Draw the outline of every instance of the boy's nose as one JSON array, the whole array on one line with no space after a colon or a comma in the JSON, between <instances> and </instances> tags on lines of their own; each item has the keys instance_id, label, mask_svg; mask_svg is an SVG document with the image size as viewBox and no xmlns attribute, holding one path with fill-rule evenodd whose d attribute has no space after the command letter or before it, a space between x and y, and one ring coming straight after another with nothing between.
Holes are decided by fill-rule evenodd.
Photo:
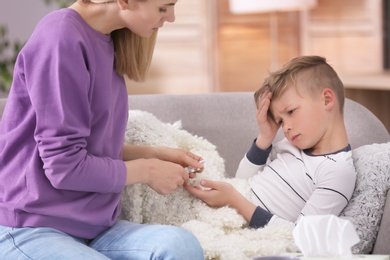
<instances>
[{"instance_id":1,"label":"boy's nose","mask_svg":"<svg viewBox=\"0 0 390 260\"><path fill-rule=\"evenodd\" d=\"M173 23L175 20L175 12L173 11L171 12L162 18L164 22L167 21L165 22Z\"/></svg>"},{"instance_id":2,"label":"boy's nose","mask_svg":"<svg viewBox=\"0 0 390 260\"><path fill-rule=\"evenodd\" d=\"M291 125L285 122L284 122L282 126L284 132L286 132L286 133L290 131L291 129Z\"/></svg>"}]
</instances>

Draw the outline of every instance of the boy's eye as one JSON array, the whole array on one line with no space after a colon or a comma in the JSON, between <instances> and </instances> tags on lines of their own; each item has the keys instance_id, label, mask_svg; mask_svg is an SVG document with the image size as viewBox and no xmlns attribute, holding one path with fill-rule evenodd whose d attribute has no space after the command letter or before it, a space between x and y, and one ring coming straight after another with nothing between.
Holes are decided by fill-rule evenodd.
<instances>
[{"instance_id":1,"label":"boy's eye","mask_svg":"<svg viewBox=\"0 0 390 260\"><path fill-rule=\"evenodd\" d=\"M283 124L283 120L281 119L276 119L275 122L277 125L282 125Z\"/></svg>"},{"instance_id":2,"label":"boy's eye","mask_svg":"<svg viewBox=\"0 0 390 260\"><path fill-rule=\"evenodd\" d=\"M294 112L295 112L296 109L292 109L288 111L289 116L290 115Z\"/></svg>"},{"instance_id":3,"label":"boy's eye","mask_svg":"<svg viewBox=\"0 0 390 260\"><path fill-rule=\"evenodd\" d=\"M158 10L162 13L166 13L167 11L167 9L165 8L161 8Z\"/></svg>"}]
</instances>

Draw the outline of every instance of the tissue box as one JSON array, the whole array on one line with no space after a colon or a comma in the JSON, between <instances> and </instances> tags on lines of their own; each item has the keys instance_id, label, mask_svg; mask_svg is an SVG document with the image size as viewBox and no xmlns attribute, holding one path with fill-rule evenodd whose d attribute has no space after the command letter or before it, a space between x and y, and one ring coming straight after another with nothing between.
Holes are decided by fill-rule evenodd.
<instances>
[{"instance_id":1,"label":"tissue box","mask_svg":"<svg viewBox=\"0 0 390 260\"><path fill-rule=\"evenodd\" d=\"M352 257L348 258L344 258L342 259L349 260L390 260L390 256L388 255L353 255ZM314 257L305 257L301 254L285 254L289 256L294 256L299 258L301 260L340 260L340 258L332 258Z\"/></svg>"}]
</instances>

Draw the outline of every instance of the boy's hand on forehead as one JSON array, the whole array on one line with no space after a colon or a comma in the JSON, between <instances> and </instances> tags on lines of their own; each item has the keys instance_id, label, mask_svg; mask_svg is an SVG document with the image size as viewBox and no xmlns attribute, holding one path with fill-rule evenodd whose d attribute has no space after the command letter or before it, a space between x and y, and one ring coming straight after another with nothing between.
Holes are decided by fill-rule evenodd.
<instances>
[{"instance_id":1,"label":"boy's hand on forehead","mask_svg":"<svg viewBox=\"0 0 390 260\"><path fill-rule=\"evenodd\" d=\"M257 146L262 149L267 149L272 143L275 137L279 127L274 120L270 110L271 101L272 97L272 92L269 90L265 90L261 96L260 95L257 104L257 111L256 116L258 125L259 133L256 142Z\"/></svg>"}]
</instances>

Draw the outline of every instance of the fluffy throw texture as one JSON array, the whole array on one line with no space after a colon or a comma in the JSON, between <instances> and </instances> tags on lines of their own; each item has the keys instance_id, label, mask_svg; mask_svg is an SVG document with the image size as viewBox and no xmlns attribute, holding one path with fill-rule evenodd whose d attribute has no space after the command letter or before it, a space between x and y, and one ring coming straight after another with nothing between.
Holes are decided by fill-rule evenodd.
<instances>
[{"instance_id":1,"label":"fluffy throw texture","mask_svg":"<svg viewBox=\"0 0 390 260\"><path fill-rule=\"evenodd\" d=\"M160 195L146 185L139 184L126 187L122 199L123 208L121 217L136 223L177 225L191 231L198 239L203 247L206 259L251 259L256 256L267 255L277 255L288 252L299 252L292 235L293 226L289 224L283 224L276 226L268 226L256 230L247 228L243 217L230 207L212 208L189 194L186 190L181 188L166 196ZM370 253L378 233L380 221L383 213L387 190L390 185L390 143L367 145L353 150L354 161L357 172L356 187L351 200L340 216L351 221L355 227L361 241L352 248L352 252L356 254ZM191 181L195 186L200 178L226 181L230 183L248 199L251 195L250 188L246 180L225 177L224 161L219 155L215 146L208 141L201 137L193 135L182 129L179 121L173 124L164 123L148 112L131 110L125 137L125 143L132 144L141 144L182 148L197 154L206 159L205 170L195 179Z\"/></svg>"},{"instance_id":2,"label":"fluffy throw texture","mask_svg":"<svg viewBox=\"0 0 390 260\"><path fill-rule=\"evenodd\" d=\"M146 185L139 184L128 186L125 190L122 197L122 218L138 223L153 224L164 224L181 226L190 231L197 237L203 247L206 259L251 259L256 256L267 255L277 255L287 252L298 252L292 234L293 226L289 224L274 226L269 226L256 230L245 227L246 223L243 217L230 207L212 208L188 193L185 189L181 188L166 196L160 195ZM192 184L197 185L198 179L202 178L227 181L245 196L249 198L250 194L250 188L246 180L225 178L224 160L219 156L215 146L208 141L201 137L195 136L182 129L179 121L174 124L163 123L150 113L142 111L130 110L128 125L125 138L125 143L173 147L186 149L199 155L206 160L205 170L194 179Z\"/></svg>"},{"instance_id":3,"label":"fluffy throw texture","mask_svg":"<svg viewBox=\"0 0 390 260\"><path fill-rule=\"evenodd\" d=\"M358 254L367 254L371 252L373 248L378 234L380 222L383 215L387 192L390 186L390 141L389 143L365 145L353 150L353 154L354 162L357 173L356 187L349 203L340 215L340 217L350 220L354 225L361 241L352 248L352 252Z\"/></svg>"}]
</instances>

